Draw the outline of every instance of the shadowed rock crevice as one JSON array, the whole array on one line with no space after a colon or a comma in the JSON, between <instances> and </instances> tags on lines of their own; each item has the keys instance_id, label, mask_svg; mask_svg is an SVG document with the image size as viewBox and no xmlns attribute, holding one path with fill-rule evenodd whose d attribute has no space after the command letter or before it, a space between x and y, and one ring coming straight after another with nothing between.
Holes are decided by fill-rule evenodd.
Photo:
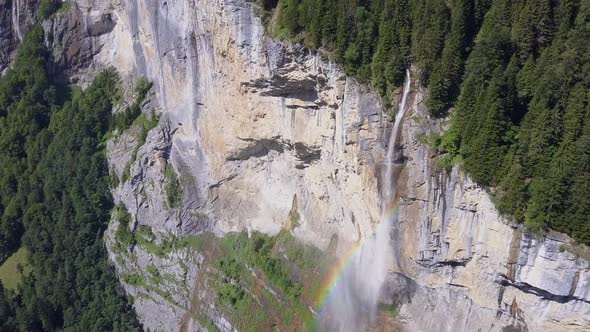
<instances>
[{"instance_id":1,"label":"shadowed rock crevice","mask_svg":"<svg viewBox=\"0 0 590 332\"><path fill-rule=\"evenodd\" d=\"M299 160L303 162L302 164L308 165L319 160L321 157L321 149L316 147L311 147L299 142L298 142L293 145L296 155Z\"/></svg>"},{"instance_id":2,"label":"shadowed rock crevice","mask_svg":"<svg viewBox=\"0 0 590 332\"><path fill-rule=\"evenodd\" d=\"M320 93L334 88L328 85L328 78L321 68L316 68L314 64L307 62L309 59L309 52L300 45L292 45L287 49L281 42L270 40L266 42L266 60L269 66L270 73L269 77L253 79L247 82L243 82L241 88L244 90L264 96L288 98L292 100L297 100L308 108L313 108L317 109L328 104L320 97ZM295 108L291 104L290 108Z\"/></svg>"},{"instance_id":3,"label":"shadowed rock crevice","mask_svg":"<svg viewBox=\"0 0 590 332\"><path fill-rule=\"evenodd\" d=\"M273 151L282 154L286 152L293 152L295 156L301 163L295 166L296 168L301 169L305 168L311 164L320 160L321 156L321 150L319 147L309 146L300 142L292 143L289 141L278 137L273 139L261 139L257 140L251 139L242 139L242 141L249 142L249 145L233 153L225 159L228 161L243 161L248 160L251 158L261 158L269 155Z\"/></svg>"},{"instance_id":4,"label":"shadowed rock crevice","mask_svg":"<svg viewBox=\"0 0 590 332\"><path fill-rule=\"evenodd\" d=\"M380 302L387 304L403 305L411 302L417 291L420 286L415 281L400 273L389 273L383 287L383 294Z\"/></svg>"},{"instance_id":5,"label":"shadowed rock crevice","mask_svg":"<svg viewBox=\"0 0 590 332\"><path fill-rule=\"evenodd\" d=\"M534 295L542 298L546 300L555 302L563 304L573 301L578 301L590 304L590 302L584 299L569 295L557 295L550 292L542 288L536 287L524 282L512 282L507 275L502 274L499 276L503 279L499 283L503 286L513 287L525 293Z\"/></svg>"},{"instance_id":6,"label":"shadowed rock crevice","mask_svg":"<svg viewBox=\"0 0 590 332\"><path fill-rule=\"evenodd\" d=\"M315 102L319 97L317 90L318 81L314 80L314 76L310 76L303 78L293 78L281 76L276 76L268 80L257 80L244 84L251 89L253 88L257 90L261 96L267 96L293 98L308 102Z\"/></svg>"},{"instance_id":7,"label":"shadowed rock crevice","mask_svg":"<svg viewBox=\"0 0 590 332\"><path fill-rule=\"evenodd\" d=\"M471 261L471 258L464 258L466 259L458 260L451 260L439 261L426 265L420 264L426 267L443 267L447 266L454 267L464 267L468 264L467 263Z\"/></svg>"},{"instance_id":8,"label":"shadowed rock crevice","mask_svg":"<svg viewBox=\"0 0 590 332\"><path fill-rule=\"evenodd\" d=\"M284 143L277 140L267 139L256 140L250 139L244 139L244 141L251 142L250 145L234 153L226 158L227 161L242 161L247 160L251 158L260 158L268 155L271 151L275 151L281 154L285 152L285 148L288 148L288 145Z\"/></svg>"}]
</instances>

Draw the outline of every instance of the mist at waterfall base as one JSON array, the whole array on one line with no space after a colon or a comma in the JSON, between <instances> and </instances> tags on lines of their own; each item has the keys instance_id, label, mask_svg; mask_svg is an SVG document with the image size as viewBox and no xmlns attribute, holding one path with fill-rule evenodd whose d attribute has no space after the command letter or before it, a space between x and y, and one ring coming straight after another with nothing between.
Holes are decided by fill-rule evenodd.
<instances>
[{"instance_id":1,"label":"mist at waterfall base","mask_svg":"<svg viewBox=\"0 0 590 332\"><path fill-rule=\"evenodd\" d=\"M410 73L407 69L403 93L389 141L384 170L382 192L383 198L381 212L381 221L372 234L356 246L349 255L345 255L336 267L336 272L331 275L325 288L325 294L319 299L323 303L320 313L320 322L319 326L322 331L363 331L375 318L377 313L381 291L389 270L396 263L391 242L391 233L397 221L397 211L395 201L396 189L396 181L393 168L395 156L398 133L402 119L406 111L406 105L410 87Z\"/></svg>"}]
</instances>

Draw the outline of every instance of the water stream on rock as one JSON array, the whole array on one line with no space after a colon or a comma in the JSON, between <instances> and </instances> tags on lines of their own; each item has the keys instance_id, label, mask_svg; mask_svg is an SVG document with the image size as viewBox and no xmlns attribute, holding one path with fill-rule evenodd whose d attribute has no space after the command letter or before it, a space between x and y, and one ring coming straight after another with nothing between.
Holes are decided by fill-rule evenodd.
<instances>
[{"instance_id":1,"label":"water stream on rock","mask_svg":"<svg viewBox=\"0 0 590 332\"><path fill-rule=\"evenodd\" d=\"M377 312L381 290L394 259L392 246L390 241L392 228L397 218L395 211L395 203L396 185L394 177L394 161L401 122L406 111L406 106L410 88L410 73L407 69L403 93L389 141L384 176L382 214L381 222L371 236L367 238L358 252L350 260L331 291L320 313L320 328L325 331L362 331L375 317Z\"/></svg>"},{"instance_id":2,"label":"water stream on rock","mask_svg":"<svg viewBox=\"0 0 590 332\"><path fill-rule=\"evenodd\" d=\"M23 40L22 34L20 28L20 2L21 1L17 0L12 2L12 22L14 30L19 41L20 42L24 41Z\"/></svg>"},{"instance_id":3,"label":"water stream on rock","mask_svg":"<svg viewBox=\"0 0 590 332\"><path fill-rule=\"evenodd\" d=\"M383 187L384 197L384 207L382 211L383 215L386 217L387 211L391 208L397 187L393 180L393 167L396 149L399 128L404 115L405 116L407 100L410 90L410 71L406 70L406 78L403 91L402 99L400 103L398 111L396 115L393 129L389 140L388 151L386 158L386 162L385 179Z\"/></svg>"}]
</instances>

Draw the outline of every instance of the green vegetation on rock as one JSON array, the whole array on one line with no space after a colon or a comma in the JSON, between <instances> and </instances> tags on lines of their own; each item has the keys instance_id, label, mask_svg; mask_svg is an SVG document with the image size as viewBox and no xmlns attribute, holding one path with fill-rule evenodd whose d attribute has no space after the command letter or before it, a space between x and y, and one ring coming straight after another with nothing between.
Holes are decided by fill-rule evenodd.
<instances>
[{"instance_id":1,"label":"green vegetation on rock","mask_svg":"<svg viewBox=\"0 0 590 332\"><path fill-rule=\"evenodd\" d=\"M393 316L398 316L399 314L399 306L395 304L380 304L379 306L379 310L383 312L385 312Z\"/></svg>"},{"instance_id":2,"label":"green vegetation on rock","mask_svg":"<svg viewBox=\"0 0 590 332\"><path fill-rule=\"evenodd\" d=\"M135 132L137 137L137 142L133 150L131 158L124 167L121 180L113 173L111 184L113 188L117 187L120 182L125 182L129 179L131 172L131 168L133 164L137 159L137 155L141 147L145 144L149 131L157 126L160 118L153 109L149 115L142 111L141 107L148 94L153 84L144 78L140 78L135 89L135 99L134 103L123 111L115 114L111 123L111 131L115 130L118 135L131 128L136 127L138 131ZM114 96L114 98L119 98L119 96Z\"/></svg>"},{"instance_id":3,"label":"green vegetation on rock","mask_svg":"<svg viewBox=\"0 0 590 332\"><path fill-rule=\"evenodd\" d=\"M204 258L197 277L201 291L209 290L212 296L198 299L212 302L196 304L202 308L208 308L212 303L241 331L258 331L272 329L273 325L285 328L298 327L302 330L314 331L316 322L309 308L316 307L315 299L320 285L330 264L326 255L316 248L301 244L286 230L275 236L269 236L256 232L249 234L245 232L227 234L220 238L210 233L206 233L180 238L162 234L158 239L149 226L142 225L131 235L139 248L164 259L172 253L179 253L187 250L189 255L198 255ZM191 285L186 285L186 280L176 280L174 276L165 273L155 265L148 265L143 274L136 270L121 276L125 283L146 290L145 298L155 302L154 293L174 305L182 305L173 300L169 289L182 289L188 297ZM199 317L198 322L210 330L215 331L213 322L200 311L190 311ZM126 251L114 250L128 268L136 264L131 256L126 256Z\"/></svg>"},{"instance_id":4,"label":"green vegetation on rock","mask_svg":"<svg viewBox=\"0 0 590 332\"><path fill-rule=\"evenodd\" d=\"M166 195L168 207L172 209L178 207L182 202L183 196L183 192L181 184L171 164L167 164L165 170L165 177L167 182L165 186Z\"/></svg>"},{"instance_id":5,"label":"green vegetation on rock","mask_svg":"<svg viewBox=\"0 0 590 332\"><path fill-rule=\"evenodd\" d=\"M113 130L117 130L119 134L131 127L134 123L142 114L141 109L142 104L145 100L149 91L151 90L153 84L145 78L140 78L137 83L135 89L135 99L133 103L120 112L115 113L112 117L111 126ZM119 98L115 95L110 98ZM142 127L146 127L146 125L142 123Z\"/></svg>"},{"instance_id":6,"label":"green vegetation on rock","mask_svg":"<svg viewBox=\"0 0 590 332\"><path fill-rule=\"evenodd\" d=\"M201 326L205 328L208 332L216 332L220 331L211 319L203 315L199 315L197 318L197 320Z\"/></svg>"},{"instance_id":7,"label":"green vegetation on rock","mask_svg":"<svg viewBox=\"0 0 590 332\"><path fill-rule=\"evenodd\" d=\"M39 16L43 19L48 19L53 15L65 10L69 7L69 3L67 2L64 3L62 0L41 0L39 4L39 10L38 8Z\"/></svg>"},{"instance_id":8,"label":"green vegetation on rock","mask_svg":"<svg viewBox=\"0 0 590 332\"><path fill-rule=\"evenodd\" d=\"M136 244L136 240L134 235L129 228L131 221L131 216L123 204L119 203L116 207L114 212L117 220L119 224L115 234L115 237L119 246L119 250L127 250L128 247Z\"/></svg>"},{"instance_id":9,"label":"green vegetation on rock","mask_svg":"<svg viewBox=\"0 0 590 332\"><path fill-rule=\"evenodd\" d=\"M301 244L287 232L283 231L276 236L267 236L257 232L228 233L221 239L209 233L191 237L191 243L198 243L198 246L191 246L192 250L198 251L205 259L205 268L201 268L200 282L213 291L214 303L239 331L257 331L270 330L274 328L312 331L316 329L316 322L309 308L316 306L315 299L316 293L329 265L328 258L316 248ZM201 307L205 308L210 304L202 302ZM201 317L200 322L207 317Z\"/></svg>"}]
</instances>

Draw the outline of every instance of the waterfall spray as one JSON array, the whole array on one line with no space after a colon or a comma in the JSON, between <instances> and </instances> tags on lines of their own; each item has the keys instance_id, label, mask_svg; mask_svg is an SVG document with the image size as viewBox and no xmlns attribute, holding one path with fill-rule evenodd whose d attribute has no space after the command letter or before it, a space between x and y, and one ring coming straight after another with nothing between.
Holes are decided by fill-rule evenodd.
<instances>
[{"instance_id":1,"label":"waterfall spray","mask_svg":"<svg viewBox=\"0 0 590 332\"><path fill-rule=\"evenodd\" d=\"M405 111L410 88L410 71L407 70L402 97L388 144L383 186L382 191L383 195L382 218L374 233L361 244L359 243L350 254L345 256L337 265L335 272L331 274L320 296L319 302L323 304L320 314L320 326L322 330L343 332L354 331L362 331L376 316L380 294L389 269L393 264L392 248L390 238L390 234L396 218L395 203L396 185L393 174L393 169L398 133Z\"/></svg>"}]
</instances>

